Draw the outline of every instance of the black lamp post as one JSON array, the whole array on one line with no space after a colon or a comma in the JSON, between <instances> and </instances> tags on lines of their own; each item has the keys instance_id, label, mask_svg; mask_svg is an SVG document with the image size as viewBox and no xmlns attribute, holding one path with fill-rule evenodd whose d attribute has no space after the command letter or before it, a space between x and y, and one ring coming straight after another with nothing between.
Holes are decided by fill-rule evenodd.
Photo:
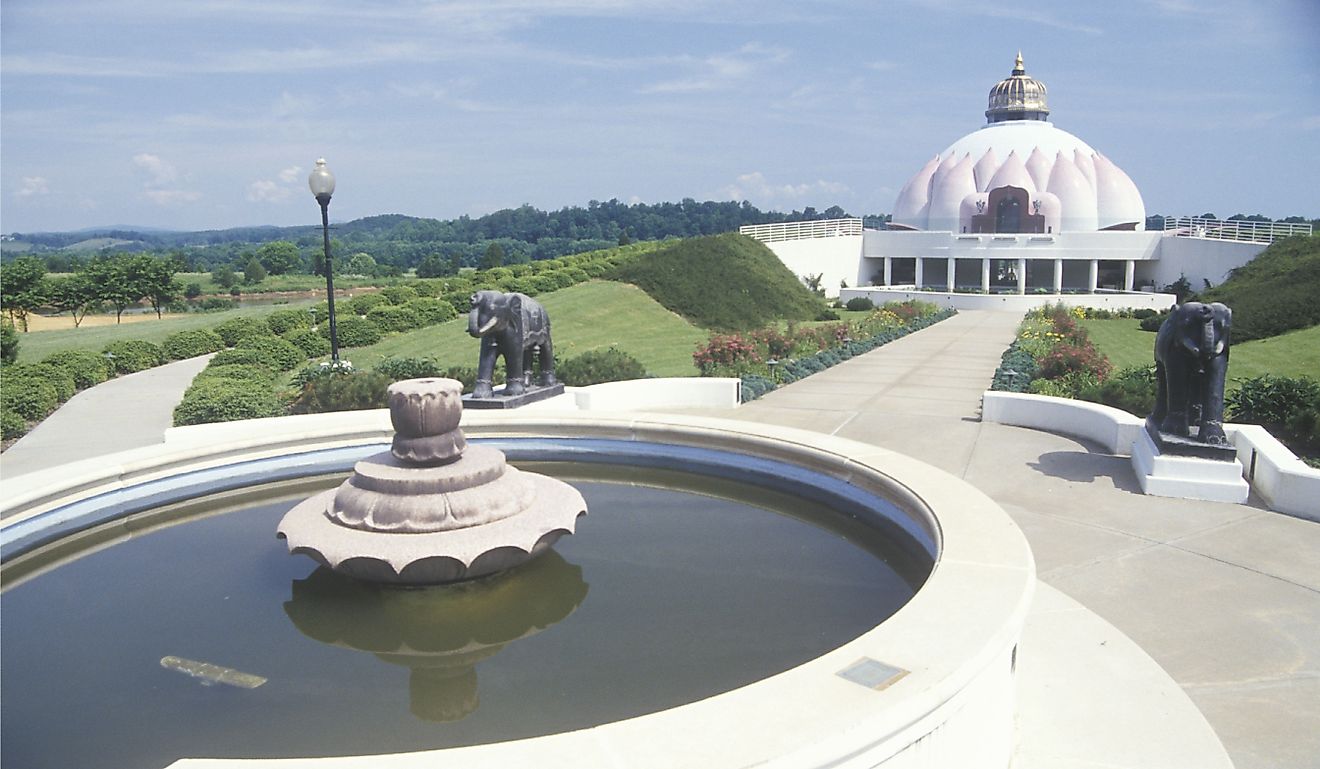
<instances>
[{"instance_id":1,"label":"black lamp post","mask_svg":"<svg viewBox=\"0 0 1320 769\"><path fill-rule=\"evenodd\" d=\"M328 229L328 206L335 188L335 178L326 165L324 158L317 160L315 166L308 179L309 186L321 209L323 229L324 255L324 266L327 288L329 332L331 347L332 365L338 366L339 358L334 303L333 273L330 241Z\"/></svg>"}]
</instances>

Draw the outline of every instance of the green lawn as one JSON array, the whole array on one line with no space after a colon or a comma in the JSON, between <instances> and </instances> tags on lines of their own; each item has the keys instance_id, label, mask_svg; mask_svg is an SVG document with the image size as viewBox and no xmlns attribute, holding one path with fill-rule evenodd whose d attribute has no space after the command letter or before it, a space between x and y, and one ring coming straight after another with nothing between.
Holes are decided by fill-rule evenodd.
<instances>
[{"instance_id":1,"label":"green lawn","mask_svg":"<svg viewBox=\"0 0 1320 769\"><path fill-rule=\"evenodd\" d=\"M98 352L111 342L122 340L137 339L160 343L169 336L179 331L213 327L233 317L265 315L277 309L315 304L317 300L307 299L284 304L255 306L217 312L167 315L157 320L153 313L149 320L100 326L85 325L79 328L63 330L37 331L20 334L19 362L34 362L55 352L70 349L90 349Z\"/></svg>"},{"instance_id":2,"label":"green lawn","mask_svg":"<svg viewBox=\"0 0 1320 769\"><path fill-rule=\"evenodd\" d=\"M641 361L649 374L660 376L694 376L698 373L692 361L692 354L697 345L706 341L708 333L665 309L635 286L616 282L594 281L536 297L546 308L551 318L556 356L562 360L590 350L616 347ZM466 315L448 323L392 336L373 346L346 350L340 354L359 368L368 368L386 357L431 357L446 366L458 365L476 367L479 343L466 334Z\"/></svg>"},{"instance_id":3,"label":"green lawn","mask_svg":"<svg viewBox=\"0 0 1320 769\"><path fill-rule=\"evenodd\" d=\"M1294 377L1306 376L1320 381L1320 326L1314 326L1274 337L1231 345L1228 389L1235 389L1234 380L1242 380L1265 374ZM1138 321L1131 319L1110 319L1106 320L1084 320L1080 323L1087 329L1097 349L1108 357L1117 369L1139 365L1152 365L1155 334L1140 330Z\"/></svg>"}]
</instances>

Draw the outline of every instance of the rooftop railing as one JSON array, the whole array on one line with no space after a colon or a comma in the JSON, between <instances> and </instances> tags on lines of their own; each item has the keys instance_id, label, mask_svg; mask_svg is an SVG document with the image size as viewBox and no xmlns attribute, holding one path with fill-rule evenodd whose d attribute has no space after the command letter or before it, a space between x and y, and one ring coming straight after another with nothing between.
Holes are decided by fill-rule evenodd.
<instances>
[{"instance_id":1,"label":"rooftop railing","mask_svg":"<svg viewBox=\"0 0 1320 769\"><path fill-rule=\"evenodd\" d=\"M739 232L762 242L774 242L803 239L835 237L853 235L861 235L863 231L863 221L858 218L835 219L798 222L789 222L755 225L745 225L739 228Z\"/></svg>"},{"instance_id":2,"label":"rooftop railing","mask_svg":"<svg viewBox=\"0 0 1320 769\"><path fill-rule=\"evenodd\" d=\"M1223 220L1194 217L1164 217L1164 231L1177 237L1190 237L1245 242L1270 243L1276 239L1298 235L1312 235L1312 225L1308 223L1268 222L1237 220Z\"/></svg>"}]
</instances>

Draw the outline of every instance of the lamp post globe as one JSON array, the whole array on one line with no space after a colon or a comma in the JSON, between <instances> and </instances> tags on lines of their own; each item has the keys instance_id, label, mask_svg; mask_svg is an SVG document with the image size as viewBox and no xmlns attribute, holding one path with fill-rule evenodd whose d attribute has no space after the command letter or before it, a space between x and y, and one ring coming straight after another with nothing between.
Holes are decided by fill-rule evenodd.
<instances>
[{"instance_id":1,"label":"lamp post globe","mask_svg":"<svg viewBox=\"0 0 1320 769\"><path fill-rule=\"evenodd\" d=\"M326 279L329 329L331 348L332 365L338 366L339 358L334 301L333 272L328 224L328 206L335 188L335 178L327 166L325 158L317 159L308 180L309 187L321 208L323 231L324 259L323 265Z\"/></svg>"}]
</instances>

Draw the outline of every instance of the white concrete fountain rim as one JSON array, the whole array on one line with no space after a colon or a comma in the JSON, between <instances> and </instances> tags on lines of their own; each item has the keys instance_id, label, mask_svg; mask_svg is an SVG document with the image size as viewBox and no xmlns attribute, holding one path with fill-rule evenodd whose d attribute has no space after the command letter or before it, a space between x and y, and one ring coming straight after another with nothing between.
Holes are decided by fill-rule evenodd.
<instances>
[{"instance_id":1,"label":"white concrete fountain rim","mask_svg":"<svg viewBox=\"0 0 1320 769\"><path fill-rule=\"evenodd\" d=\"M841 438L787 428L689 416L622 413L544 414L490 411L465 413L462 428L472 438L608 439L704 448L787 462L837 478L890 499L924 525L938 526L939 556L928 581L898 613L853 641L788 671L701 701L648 715L561 734L472 747L361 758L250 760L184 759L172 765L184 769L231 767L419 767L423 766L502 767L516 765L666 767L803 766L873 766L894 758L904 766L1007 766L1013 745L1013 657L1035 586L1035 566L1025 537L998 504L960 479L898 453ZM170 430L165 444L7 479L0 532L38 520L43 512L107 492L184 473L208 470L291 453L387 442L392 434L387 410L277 418ZM873 688L838 675L860 662L902 671Z\"/></svg>"}]
</instances>

